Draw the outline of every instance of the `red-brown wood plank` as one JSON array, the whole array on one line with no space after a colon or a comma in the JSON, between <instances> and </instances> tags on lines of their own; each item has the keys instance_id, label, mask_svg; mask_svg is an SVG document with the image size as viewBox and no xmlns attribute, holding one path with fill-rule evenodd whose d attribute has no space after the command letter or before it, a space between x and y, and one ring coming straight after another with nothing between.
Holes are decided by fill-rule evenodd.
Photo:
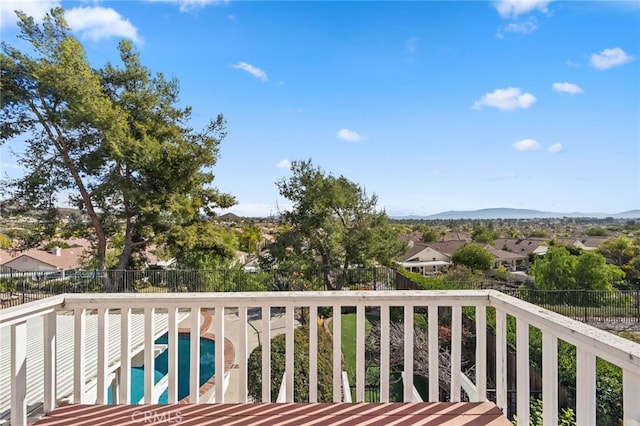
<instances>
[{"instance_id":1,"label":"red-brown wood plank","mask_svg":"<svg viewBox=\"0 0 640 426\"><path fill-rule=\"evenodd\" d=\"M511 424L498 408L491 402L476 403L362 403L358 404L346 403L285 403L281 404L271 403L241 404L233 403L211 404L130 405L87 405L73 404L60 407L36 422L36 426L107 426L164 425L197 426L202 425L247 426L268 426L272 425L285 426L329 425L410 426L424 425L443 426L498 426Z\"/></svg>"}]
</instances>

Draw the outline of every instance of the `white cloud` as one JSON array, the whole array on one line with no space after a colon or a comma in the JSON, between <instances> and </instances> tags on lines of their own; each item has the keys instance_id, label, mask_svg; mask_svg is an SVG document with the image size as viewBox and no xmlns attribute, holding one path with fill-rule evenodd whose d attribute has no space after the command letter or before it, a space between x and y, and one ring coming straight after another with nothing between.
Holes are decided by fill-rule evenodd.
<instances>
[{"instance_id":1,"label":"white cloud","mask_svg":"<svg viewBox=\"0 0 640 426\"><path fill-rule=\"evenodd\" d=\"M189 10L198 9L208 6L211 4L219 4L224 2L216 0L179 0L178 3L180 3L180 11L185 12Z\"/></svg>"},{"instance_id":2,"label":"white cloud","mask_svg":"<svg viewBox=\"0 0 640 426\"><path fill-rule=\"evenodd\" d=\"M211 5L225 4L228 3L228 0L221 1L219 0L179 0L178 2L180 5L180 12L184 12L206 7L206 6Z\"/></svg>"},{"instance_id":3,"label":"white cloud","mask_svg":"<svg viewBox=\"0 0 640 426\"><path fill-rule=\"evenodd\" d=\"M553 86L553 89L559 92L571 94L578 94L583 92L583 89L577 85L572 83L565 82L559 83L553 83L552 88Z\"/></svg>"},{"instance_id":4,"label":"white cloud","mask_svg":"<svg viewBox=\"0 0 640 426\"><path fill-rule=\"evenodd\" d=\"M192 11L203 8L209 5L227 4L230 0L146 0L148 1L155 2L174 3L179 5L179 10L182 12L187 12Z\"/></svg>"},{"instance_id":5,"label":"white cloud","mask_svg":"<svg viewBox=\"0 0 640 426\"><path fill-rule=\"evenodd\" d=\"M239 62L238 64L232 65L233 68L242 70L267 83L268 79L267 74L262 70L248 63L244 62Z\"/></svg>"},{"instance_id":6,"label":"white cloud","mask_svg":"<svg viewBox=\"0 0 640 426\"><path fill-rule=\"evenodd\" d=\"M366 137L362 136L355 131L350 130L345 128L343 128L336 133L336 136L340 139L350 142L358 142L366 139Z\"/></svg>"},{"instance_id":7,"label":"white cloud","mask_svg":"<svg viewBox=\"0 0 640 426\"><path fill-rule=\"evenodd\" d=\"M528 34L534 32L537 28L537 22L534 17L524 22L515 22L511 23L505 27L504 31L509 32Z\"/></svg>"},{"instance_id":8,"label":"white cloud","mask_svg":"<svg viewBox=\"0 0 640 426\"><path fill-rule=\"evenodd\" d=\"M282 169L289 169L291 168L291 164L289 160L285 159L283 159L276 164L276 167Z\"/></svg>"},{"instance_id":9,"label":"white cloud","mask_svg":"<svg viewBox=\"0 0 640 426\"><path fill-rule=\"evenodd\" d=\"M492 3L502 18L514 18L520 15L529 13L537 9L538 10L544 13L549 12L547 7L551 0L501 0Z\"/></svg>"},{"instance_id":10,"label":"white cloud","mask_svg":"<svg viewBox=\"0 0 640 426\"><path fill-rule=\"evenodd\" d=\"M91 7L78 7L70 9L65 12L65 16L69 25L74 32L78 32L81 38L85 39L98 40L113 37L120 37L130 39L136 42L140 42L137 29L126 19L113 9L96 6Z\"/></svg>"},{"instance_id":11,"label":"white cloud","mask_svg":"<svg viewBox=\"0 0 640 426\"><path fill-rule=\"evenodd\" d=\"M99 40L114 37L118 37L130 39L136 42L141 42L137 29L132 24L113 9L96 6L89 6L85 7L75 7L65 11L65 17L72 31L83 39ZM3 26L17 26L17 17L13 10L21 10L27 15L33 17L36 22L41 22L43 17L53 8L60 6L60 1L45 0L39 1L7 0L0 2L0 21Z\"/></svg>"},{"instance_id":12,"label":"white cloud","mask_svg":"<svg viewBox=\"0 0 640 426\"><path fill-rule=\"evenodd\" d=\"M608 48L601 51L601 52L592 54L590 58L590 63L592 67L603 70L622 65L635 59L633 56L627 54L623 49L617 47L615 48Z\"/></svg>"},{"instance_id":13,"label":"white cloud","mask_svg":"<svg viewBox=\"0 0 640 426\"><path fill-rule=\"evenodd\" d=\"M536 141L533 139L524 139L514 143L512 146L517 150L520 151L532 151L537 150L540 148L540 144Z\"/></svg>"},{"instance_id":14,"label":"white cloud","mask_svg":"<svg viewBox=\"0 0 640 426\"><path fill-rule=\"evenodd\" d=\"M0 4L0 27L17 27L18 18L14 10L21 10L28 16L33 17L36 22L41 22L43 17L54 7L60 6L60 2L52 0L33 1L15 0L3 0Z\"/></svg>"},{"instance_id":15,"label":"white cloud","mask_svg":"<svg viewBox=\"0 0 640 426\"><path fill-rule=\"evenodd\" d=\"M554 144L548 147L547 151L551 153L555 153L560 152L564 149L563 148L562 144L558 143L556 144Z\"/></svg>"},{"instance_id":16,"label":"white cloud","mask_svg":"<svg viewBox=\"0 0 640 426\"><path fill-rule=\"evenodd\" d=\"M505 89L497 89L490 93L483 95L480 100L475 102L472 107L474 109L480 109L484 106L493 107L503 111L509 111L521 108L526 109L533 105L536 101L536 97L529 93L522 93L519 88L510 87Z\"/></svg>"}]
</instances>

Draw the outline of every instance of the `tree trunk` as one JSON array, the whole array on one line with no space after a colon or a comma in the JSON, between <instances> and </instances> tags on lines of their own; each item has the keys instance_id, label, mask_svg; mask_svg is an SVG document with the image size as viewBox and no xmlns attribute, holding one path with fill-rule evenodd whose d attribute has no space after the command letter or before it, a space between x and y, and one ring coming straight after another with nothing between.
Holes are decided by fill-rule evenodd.
<instances>
[{"instance_id":1,"label":"tree trunk","mask_svg":"<svg viewBox=\"0 0 640 426\"><path fill-rule=\"evenodd\" d=\"M90 219L96 233L97 243L97 258L100 271L104 271L106 264L106 258L107 240L105 232L99 217L93 205L91 196L84 184L76 165L70 157L67 142L61 129L54 124L48 122L35 105L32 104L32 111L35 113L50 139L59 153L67 169L72 176L80 194L84 204L86 212ZM47 105L43 100L41 105Z\"/></svg>"}]
</instances>

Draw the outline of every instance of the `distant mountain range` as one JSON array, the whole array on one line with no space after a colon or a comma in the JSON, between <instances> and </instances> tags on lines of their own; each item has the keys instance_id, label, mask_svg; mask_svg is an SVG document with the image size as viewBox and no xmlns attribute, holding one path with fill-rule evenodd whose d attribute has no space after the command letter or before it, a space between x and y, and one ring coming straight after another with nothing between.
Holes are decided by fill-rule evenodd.
<instances>
[{"instance_id":1,"label":"distant mountain range","mask_svg":"<svg viewBox=\"0 0 640 426\"><path fill-rule=\"evenodd\" d=\"M466 211L448 211L426 216L406 216L394 217L394 219L422 219L427 220L450 219L533 219L573 217L596 218L602 218L611 217L621 219L640 219L640 209L633 210L614 214L606 213L584 213L578 212L568 213L548 212L529 209L499 208L489 208L480 210Z\"/></svg>"}]
</instances>

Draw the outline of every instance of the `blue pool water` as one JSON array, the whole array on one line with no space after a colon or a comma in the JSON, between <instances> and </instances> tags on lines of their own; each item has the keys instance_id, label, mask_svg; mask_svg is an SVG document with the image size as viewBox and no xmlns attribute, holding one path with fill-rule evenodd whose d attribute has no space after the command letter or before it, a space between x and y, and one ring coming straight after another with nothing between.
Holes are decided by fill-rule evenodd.
<instances>
[{"instance_id":1,"label":"blue pool water","mask_svg":"<svg viewBox=\"0 0 640 426\"><path fill-rule=\"evenodd\" d=\"M190 359L190 333L178 333L178 400L185 398L189 395ZM200 376L199 385L201 386L211 378L215 372L215 342L209 339L204 338L200 338ZM133 367L131 370L131 403L135 404L143 398L144 394L144 367ZM158 383L168 372L168 349L155 358L155 364L154 383ZM158 403L163 404L168 403L168 391L166 390L160 395ZM168 336L165 334L156 340L156 344L168 344ZM111 404L111 391L108 392L108 403Z\"/></svg>"}]
</instances>

